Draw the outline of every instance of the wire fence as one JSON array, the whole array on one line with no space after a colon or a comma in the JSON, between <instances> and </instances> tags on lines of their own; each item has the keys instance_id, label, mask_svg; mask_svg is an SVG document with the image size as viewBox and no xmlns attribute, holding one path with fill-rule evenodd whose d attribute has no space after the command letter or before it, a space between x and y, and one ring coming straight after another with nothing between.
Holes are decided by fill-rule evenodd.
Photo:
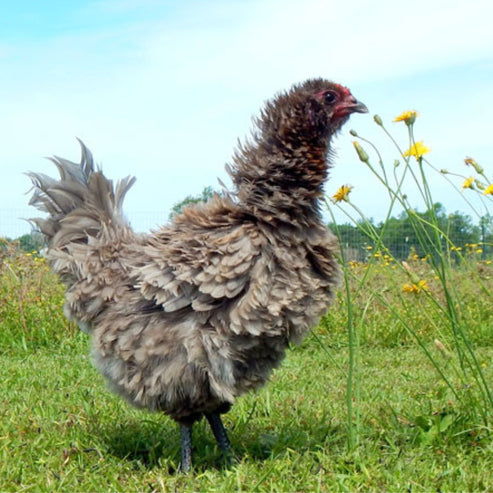
<instances>
[{"instance_id":1,"label":"wire fence","mask_svg":"<svg viewBox=\"0 0 493 493\"><path fill-rule=\"evenodd\" d=\"M493 228L490 222L484 221L478 225L467 224L464 216L461 221L454 220L443 225L443 231L447 231L447 238L443 237L441 251L445 251L453 245L457 256L459 252L468 253L474 253L479 259L493 258ZM427 249L422 248L418 239L404 219L393 219L394 228L388 226L382 239L387 253L397 260L404 260L411 255L425 256ZM36 245L40 241L39 237L27 238L35 231L28 218L39 215L31 207L23 209L6 209L0 210L0 238L17 239L24 237L21 243L25 248ZM365 261L371 256L375 246L363 232L355 225L344 224L337 227L341 245L344 250L344 256L347 261ZM158 229L169 221L169 212L143 211L134 211L126 215L135 232L147 232Z\"/></svg>"},{"instance_id":2,"label":"wire fence","mask_svg":"<svg viewBox=\"0 0 493 493\"><path fill-rule=\"evenodd\" d=\"M0 210L0 238L16 239L33 231L33 226L29 221L30 218L43 216L33 208L4 208ZM157 229L169 220L169 212L143 211L137 211L125 215L134 229L139 232L145 232Z\"/></svg>"},{"instance_id":3,"label":"wire fence","mask_svg":"<svg viewBox=\"0 0 493 493\"><path fill-rule=\"evenodd\" d=\"M0 237L3 238L15 239L32 231L32 226L27 219L32 218L34 209L30 208L16 209L2 208L0 211Z\"/></svg>"}]
</instances>

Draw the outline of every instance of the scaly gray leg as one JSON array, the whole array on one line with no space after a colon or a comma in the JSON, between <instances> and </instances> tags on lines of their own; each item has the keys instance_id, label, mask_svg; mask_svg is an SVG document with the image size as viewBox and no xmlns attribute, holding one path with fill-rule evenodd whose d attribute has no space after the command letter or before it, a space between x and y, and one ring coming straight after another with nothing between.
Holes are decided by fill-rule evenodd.
<instances>
[{"instance_id":1,"label":"scaly gray leg","mask_svg":"<svg viewBox=\"0 0 493 493\"><path fill-rule=\"evenodd\" d=\"M192 464L192 426L180 425L181 435L181 461L180 468L182 472L186 473L190 471Z\"/></svg>"},{"instance_id":2,"label":"scaly gray leg","mask_svg":"<svg viewBox=\"0 0 493 493\"><path fill-rule=\"evenodd\" d=\"M219 447L224 454L228 455L230 442L228 438L227 433L224 427L219 413L206 413L205 415L209 423Z\"/></svg>"}]
</instances>

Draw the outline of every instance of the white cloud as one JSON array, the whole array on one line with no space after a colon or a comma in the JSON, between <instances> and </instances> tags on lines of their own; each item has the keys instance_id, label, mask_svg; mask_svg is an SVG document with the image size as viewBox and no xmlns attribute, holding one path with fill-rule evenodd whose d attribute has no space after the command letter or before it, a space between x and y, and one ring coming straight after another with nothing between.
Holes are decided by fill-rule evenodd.
<instances>
[{"instance_id":1,"label":"white cloud","mask_svg":"<svg viewBox=\"0 0 493 493\"><path fill-rule=\"evenodd\" d=\"M227 12L219 24L217 10L206 4L198 4L189 25L179 25L171 29L166 23L162 23L162 33L154 32L149 38L154 46L154 56L157 61L162 53L168 58L171 47L178 55L177 62L181 64L178 77L196 69L198 74L212 77L216 74L233 78L240 73L255 84L264 79L280 82L306 77L307 73L318 75L325 72L353 80L393 77L457 63L467 57L469 61L491 55L493 36L488 20L493 12L493 7L489 1L464 2L460 1L445 2L417 0L410 6L391 0L347 2L277 0L266 2L215 3ZM173 43L173 39L180 39L179 46Z\"/></svg>"}]
</instances>

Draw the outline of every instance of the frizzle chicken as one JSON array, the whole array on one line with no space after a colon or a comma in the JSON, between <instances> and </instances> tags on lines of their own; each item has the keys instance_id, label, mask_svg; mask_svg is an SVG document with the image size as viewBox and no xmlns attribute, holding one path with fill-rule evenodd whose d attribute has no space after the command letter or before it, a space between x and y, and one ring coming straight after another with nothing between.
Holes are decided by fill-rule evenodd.
<instances>
[{"instance_id":1,"label":"frizzle chicken","mask_svg":"<svg viewBox=\"0 0 493 493\"><path fill-rule=\"evenodd\" d=\"M136 234L122 215L122 201L135 179L127 178L114 185L94 165L92 155L83 144L80 165L57 157L52 159L61 175L59 181L38 173L29 173L35 188L30 204L49 214L49 218L32 220L48 240L47 259L66 285L65 314L91 336L93 362L109 382L110 388L135 406L169 414L181 427L181 466L184 471L191 468L191 430L194 422L206 416L220 448L226 453L229 443L220 415L228 411L237 397L264 384L283 358L289 342L297 343L328 309L340 274L334 256L336 240L323 224L318 204L328 172L331 140L352 113L368 111L345 87L323 79L311 79L270 100L261 113L251 140L238 149L228 170L235 187L231 193L214 197L208 202L186 208L166 226L150 234Z\"/></svg>"}]
</instances>

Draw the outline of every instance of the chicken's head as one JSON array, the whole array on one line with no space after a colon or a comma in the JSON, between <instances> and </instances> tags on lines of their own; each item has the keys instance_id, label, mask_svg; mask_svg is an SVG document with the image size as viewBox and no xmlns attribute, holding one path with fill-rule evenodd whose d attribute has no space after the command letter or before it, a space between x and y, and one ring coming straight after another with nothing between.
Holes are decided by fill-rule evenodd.
<instances>
[{"instance_id":1,"label":"chicken's head","mask_svg":"<svg viewBox=\"0 0 493 493\"><path fill-rule=\"evenodd\" d=\"M328 142L331 136L337 132L348 119L352 113L368 113L367 107L355 98L347 88L339 84L323 79L310 79L300 84L295 85L287 92L280 95L269 103L263 116L263 128L280 136L288 147L299 145L300 141L307 142L308 140L311 144Z\"/></svg>"}]
</instances>

